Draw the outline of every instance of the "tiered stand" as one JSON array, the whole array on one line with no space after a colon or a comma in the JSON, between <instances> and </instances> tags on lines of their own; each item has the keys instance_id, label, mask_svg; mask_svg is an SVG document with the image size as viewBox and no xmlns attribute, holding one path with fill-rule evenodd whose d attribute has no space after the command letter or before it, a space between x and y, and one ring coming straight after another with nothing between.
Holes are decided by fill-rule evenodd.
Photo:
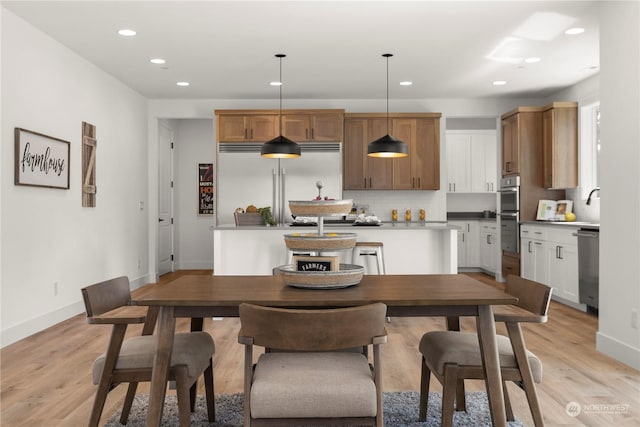
<instances>
[{"instance_id":1,"label":"tiered stand","mask_svg":"<svg viewBox=\"0 0 640 427\"><path fill-rule=\"evenodd\" d=\"M285 235L285 242L289 250L306 251L320 255L324 252L333 252L347 250L352 250L355 245L357 237L357 233L324 233L324 218L340 216L350 213L352 205L352 200L289 201L289 206L292 214L298 216L317 216L317 233L298 233ZM350 264L340 264L339 271L297 271L295 265L290 264L278 267L285 283L290 286L309 289L326 289L343 288L356 285L361 281L364 271L362 266Z\"/></svg>"}]
</instances>

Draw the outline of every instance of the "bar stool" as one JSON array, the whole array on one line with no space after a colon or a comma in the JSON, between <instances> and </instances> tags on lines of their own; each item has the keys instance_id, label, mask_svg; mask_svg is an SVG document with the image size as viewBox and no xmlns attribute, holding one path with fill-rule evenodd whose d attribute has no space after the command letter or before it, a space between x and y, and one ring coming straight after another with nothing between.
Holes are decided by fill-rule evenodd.
<instances>
[{"instance_id":1,"label":"bar stool","mask_svg":"<svg viewBox=\"0 0 640 427\"><path fill-rule=\"evenodd\" d=\"M383 249L383 242L356 242L352 252L352 262L355 264L359 256L376 256L377 275L385 275L385 269Z\"/></svg>"},{"instance_id":2,"label":"bar stool","mask_svg":"<svg viewBox=\"0 0 640 427\"><path fill-rule=\"evenodd\" d=\"M356 264L355 263L359 256L376 256L376 263L377 271L378 275L385 275L385 268L383 248L383 242L356 242L356 243L352 251L352 263ZM387 315L387 322L390 323L391 322L391 318Z\"/></svg>"}]
</instances>

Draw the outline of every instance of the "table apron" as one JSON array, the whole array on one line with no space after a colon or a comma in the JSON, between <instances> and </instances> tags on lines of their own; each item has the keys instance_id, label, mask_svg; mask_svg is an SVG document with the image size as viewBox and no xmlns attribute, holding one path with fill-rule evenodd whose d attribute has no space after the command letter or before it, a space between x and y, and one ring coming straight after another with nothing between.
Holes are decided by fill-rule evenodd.
<instances>
[{"instance_id":1,"label":"table apron","mask_svg":"<svg viewBox=\"0 0 640 427\"><path fill-rule=\"evenodd\" d=\"M404 317L439 316L478 316L478 305L444 305L422 306L393 306L387 305L387 316ZM197 318L198 317L239 317L239 310L238 306L175 306L174 311L175 317ZM333 308L331 307L298 307L304 309Z\"/></svg>"}]
</instances>

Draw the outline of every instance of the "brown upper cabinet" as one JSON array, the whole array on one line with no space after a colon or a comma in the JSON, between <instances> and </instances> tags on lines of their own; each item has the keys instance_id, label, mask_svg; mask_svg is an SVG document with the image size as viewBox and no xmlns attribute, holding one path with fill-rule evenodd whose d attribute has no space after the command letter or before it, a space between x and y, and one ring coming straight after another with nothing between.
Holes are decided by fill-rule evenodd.
<instances>
[{"instance_id":1,"label":"brown upper cabinet","mask_svg":"<svg viewBox=\"0 0 640 427\"><path fill-rule=\"evenodd\" d=\"M574 188L578 186L578 145L577 102L556 102L545 107L542 114L543 160L543 187L550 189L559 189Z\"/></svg>"},{"instance_id":2,"label":"brown upper cabinet","mask_svg":"<svg viewBox=\"0 0 640 427\"><path fill-rule=\"evenodd\" d=\"M317 110L309 110L296 113L287 112L283 114L282 119L283 135L297 142L307 142L338 141L342 141L343 135L343 130L344 110L331 110L327 111Z\"/></svg>"},{"instance_id":3,"label":"brown upper cabinet","mask_svg":"<svg viewBox=\"0 0 640 427\"><path fill-rule=\"evenodd\" d=\"M276 137L280 132L280 120L282 120L283 135L297 142L306 142L341 141L343 132L343 118L344 110L331 109L333 110L283 110L281 119L278 110L216 110L216 136L217 142L264 142Z\"/></svg>"},{"instance_id":4,"label":"brown upper cabinet","mask_svg":"<svg viewBox=\"0 0 640 427\"><path fill-rule=\"evenodd\" d=\"M249 111L234 110L236 111L216 111L216 138L218 142L264 142L274 138L279 135L279 119L278 115L267 112L254 113Z\"/></svg>"},{"instance_id":5,"label":"brown upper cabinet","mask_svg":"<svg viewBox=\"0 0 640 427\"><path fill-rule=\"evenodd\" d=\"M386 115L371 113L346 113L345 117L343 178L344 190L437 190L440 186L440 173L439 128L440 113L390 113L388 127ZM388 133L404 142L409 146L409 157L389 159L367 157L368 143Z\"/></svg>"},{"instance_id":6,"label":"brown upper cabinet","mask_svg":"<svg viewBox=\"0 0 640 427\"><path fill-rule=\"evenodd\" d=\"M541 120L542 108L538 107L520 107L502 115L502 176L517 175L521 174L524 162L536 161L530 158L528 154L529 147L540 147L541 137Z\"/></svg>"}]
</instances>

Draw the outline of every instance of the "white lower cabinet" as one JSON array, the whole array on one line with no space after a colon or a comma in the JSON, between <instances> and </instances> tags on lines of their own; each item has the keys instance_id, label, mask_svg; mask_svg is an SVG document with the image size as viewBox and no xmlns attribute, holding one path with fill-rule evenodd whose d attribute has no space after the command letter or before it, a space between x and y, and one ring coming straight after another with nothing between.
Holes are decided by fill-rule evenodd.
<instances>
[{"instance_id":1,"label":"white lower cabinet","mask_svg":"<svg viewBox=\"0 0 640 427\"><path fill-rule=\"evenodd\" d=\"M449 224L454 225L461 228L458 231L458 267L480 267L480 235L479 220L466 220L464 221L449 221Z\"/></svg>"},{"instance_id":2,"label":"white lower cabinet","mask_svg":"<svg viewBox=\"0 0 640 427\"><path fill-rule=\"evenodd\" d=\"M552 295L563 299L572 303L579 304L579 286L577 246L577 237L573 235L576 231L572 228L526 224L521 226L521 276L525 278L546 284L554 289Z\"/></svg>"},{"instance_id":3,"label":"white lower cabinet","mask_svg":"<svg viewBox=\"0 0 640 427\"><path fill-rule=\"evenodd\" d=\"M497 270L497 262L500 243L498 237L497 228L497 224L482 223L480 227L480 267L485 270L494 274Z\"/></svg>"}]
</instances>

